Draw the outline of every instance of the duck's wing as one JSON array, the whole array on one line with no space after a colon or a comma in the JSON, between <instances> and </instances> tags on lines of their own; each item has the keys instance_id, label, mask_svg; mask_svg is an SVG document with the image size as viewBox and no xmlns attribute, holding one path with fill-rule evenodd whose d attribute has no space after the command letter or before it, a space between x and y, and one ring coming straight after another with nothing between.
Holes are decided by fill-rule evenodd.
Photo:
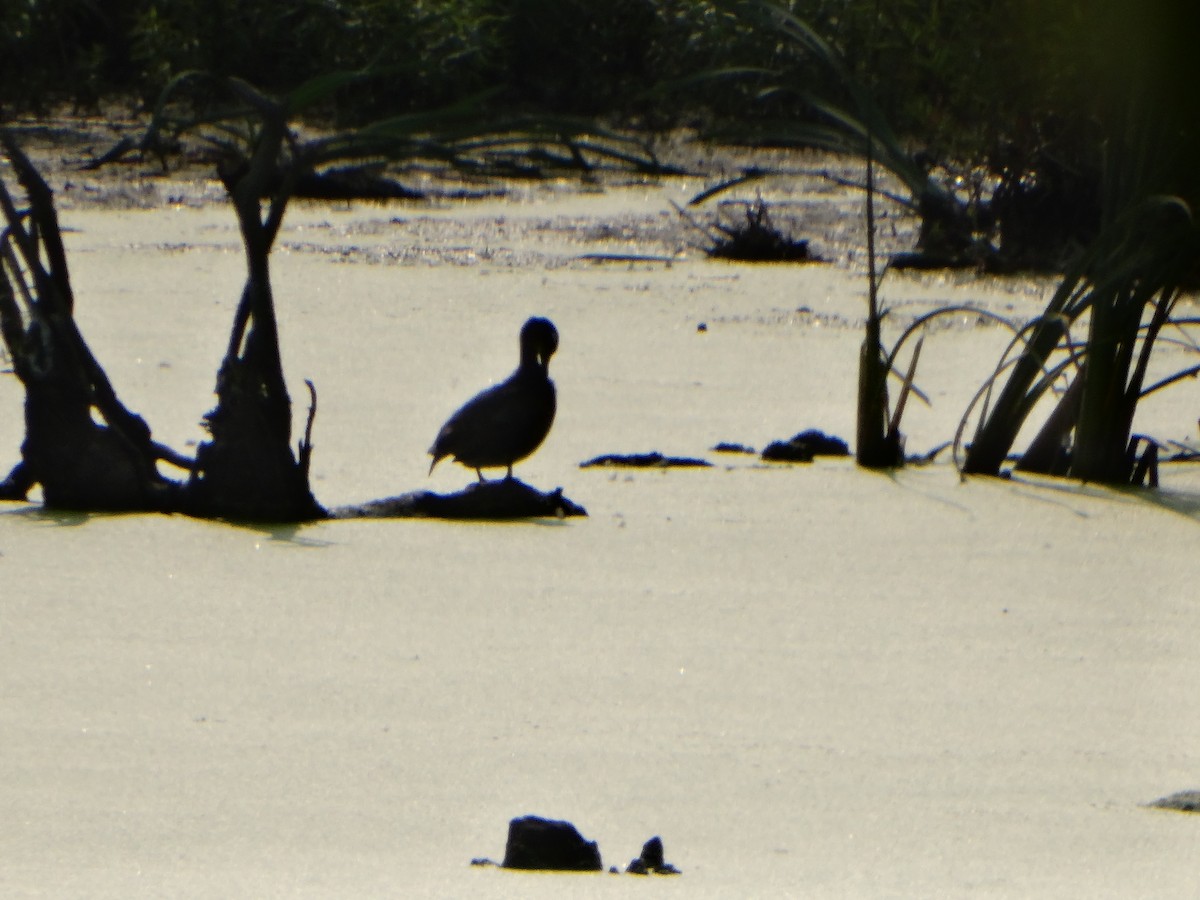
<instances>
[{"instance_id":1,"label":"duck's wing","mask_svg":"<svg viewBox=\"0 0 1200 900\"><path fill-rule=\"evenodd\" d=\"M514 405L506 398L513 393L512 378L482 391L457 409L442 426L428 452L434 456L434 463L447 456L459 455L461 450L478 443L481 436L495 431L503 421L505 409Z\"/></svg>"},{"instance_id":2,"label":"duck's wing","mask_svg":"<svg viewBox=\"0 0 1200 900\"><path fill-rule=\"evenodd\" d=\"M434 463L447 456L453 456L468 466L483 467L506 466L532 452L547 435L555 413L555 391L549 379L533 380L515 376L478 394L453 414L442 428L429 452L434 458Z\"/></svg>"}]
</instances>

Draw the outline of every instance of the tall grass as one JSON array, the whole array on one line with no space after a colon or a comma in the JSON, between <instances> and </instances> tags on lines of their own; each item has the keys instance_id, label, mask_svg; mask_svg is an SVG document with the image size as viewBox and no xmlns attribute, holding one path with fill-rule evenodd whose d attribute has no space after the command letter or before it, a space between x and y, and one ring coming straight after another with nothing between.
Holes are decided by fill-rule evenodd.
<instances>
[{"instance_id":1,"label":"tall grass","mask_svg":"<svg viewBox=\"0 0 1200 900\"><path fill-rule=\"evenodd\" d=\"M1109 483L1131 483L1139 469L1133 427L1138 402L1150 391L1166 385L1145 386L1153 351L1165 328L1171 325L1184 285L1195 276L1200 237L1191 209L1180 197L1152 196L1136 201L1105 228L1095 245L1063 278L1042 315L1030 325L1013 364L998 367L995 380L1008 373L995 402L984 414L963 459L963 473L998 475L1018 435L1037 406L1055 385L1066 382L1055 408L1017 464L1022 469ZM1071 328L1086 317L1087 337L1081 343L1072 337Z\"/></svg>"},{"instance_id":2,"label":"tall grass","mask_svg":"<svg viewBox=\"0 0 1200 900\"><path fill-rule=\"evenodd\" d=\"M888 379L893 372L894 355L885 351L881 331L886 312L880 303L874 216L876 165L880 165L897 177L910 191L912 209L953 210L957 201L917 167L876 102L870 86L853 72L841 53L809 23L779 4L765 0L741 0L720 5L761 29L763 34L787 42L805 53L826 75L827 93L820 94L766 69L746 68L708 74L715 78L754 76L780 79L768 87L768 93L789 92L799 95L817 119L788 121L777 126L770 135L771 141L820 148L865 159L868 278L868 308L863 342L860 349L856 425L856 460L864 468L891 468L904 463L903 439L898 426L912 385L912 370L905 380L894 410L889 406ZM919 345L912 362L915 368Z\"/></svg>"},{"instance_id":3,"label":"tall grass","mask_svg":"<svg viewBox=\"0 0 1200 900\"><path fill-rule=\"evenodd\" d=\"M1078 94L1095 121L1092 154L1100 161L1103 220L1099 235L1064 276L1042 315L1032 323L1012 362L986 388L985 395L1007 375L994 403L984 411L961 467L968 473L996 474L1012 450L1015 439L1036 406L1054 386L1064 386L1056 406L1017 464L1022 468L1112 483L1132 483L1147 477L1154 449L1143 451L1133 426L1140 399L1179 380L1175 375L1146 386L1151 362L1168 329L1180 324L1176 308L1184 291L1200 283L1200 227L1194 215L1200 196L1200 98L1194 88L1195 27L1200 26L1200 6L1152 0L1139 6L1122 1L1102 5L1082 24L1093 47L1077 61ZM1071 331L1086 327L1086 336L1079 340Z\"/></svg>"},{"instance_id":4,"label":"tall grass","mask_svg":"<svg viewBox=\"0 0 1200 900\"><path fill-rule=\"evenodd\" d=\"M863 342L860 349L856 425L856 462L864 468L887 468L900 465L904 459L897 419L889 415L887 381L890 366L882 343L882 327L884 312L879 302L875 241L874 196L874 163L868 142L866 165L866 206L868 281L868 309Z\"/></svg>"}]
</instances>

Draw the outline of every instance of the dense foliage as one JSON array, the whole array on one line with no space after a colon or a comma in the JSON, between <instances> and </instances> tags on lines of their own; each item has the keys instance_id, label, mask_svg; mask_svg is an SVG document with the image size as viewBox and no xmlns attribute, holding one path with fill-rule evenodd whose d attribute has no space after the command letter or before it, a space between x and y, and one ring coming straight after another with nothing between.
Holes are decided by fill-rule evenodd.
<instances>
[{"instance_id":1,"label":"dense foliage","mask_svg":"<svg viewBox=\"0 0 1200 900\"><path fill-rule=\"evenodd\" d=\"M671 124L697 116L762 117L799 111L788 97L756 98L754 80L718 90L653 91L656 85L678 83L701 71L752 65L772 69L819 90L824 76L795 47L764 34L737 14L736 3L695 0L297 0L112 0L103 4L66 0L0 0L0 102L8 109L43 109L63 100L86 107L113 93L151 100L171 75L190 68L238 76L269 90L285 90L321 72L370 68L379 75L343 93L335 111L344 118L358 119L435 106L498 85L510 104ZM888 0L791 0L782 4L815 26L872 88L898 131L953 152L984 149L1007 137L1029 147L1040 130L1074 125L1094 113L1105 77L1120 87L1132 64L1167 82L1178 78L1170 68L1196 34L1197 14L1190 0ZM1186 81L1168 101L1186 100Z\"/></svg>"}]
</instances>

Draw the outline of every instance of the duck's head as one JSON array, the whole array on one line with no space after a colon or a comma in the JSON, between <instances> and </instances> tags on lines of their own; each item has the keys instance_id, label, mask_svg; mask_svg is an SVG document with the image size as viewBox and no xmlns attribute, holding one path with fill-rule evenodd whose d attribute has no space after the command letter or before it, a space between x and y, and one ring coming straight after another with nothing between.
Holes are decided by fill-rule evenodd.
<instances>
[{"instance_id":1,"label":"duck's head","mask_svg":"<svg viewBox=\"0 0 1200 900\"><path fill-rule=\"evenodd\" d=\"M558 333L552 322L545 318L532 317L524 323L520 334L521 360L523 365L534 364L545 367L558 346Z\"/></svg>"}]
</instances>

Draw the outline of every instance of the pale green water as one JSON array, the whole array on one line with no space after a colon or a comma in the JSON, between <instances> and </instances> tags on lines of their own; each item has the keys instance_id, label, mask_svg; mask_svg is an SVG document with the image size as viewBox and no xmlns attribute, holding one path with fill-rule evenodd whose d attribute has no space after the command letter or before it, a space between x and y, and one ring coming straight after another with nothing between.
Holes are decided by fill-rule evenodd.
<instances>
[{"instance_id":1,"label":"pale green water","mask_svg":"<svg viewBox=\"0 0 1200 900\"><path fill-rule=\"evenodd\" d=\"M425 448L448 411L516 363L516 329L530 312L551 316L563 338L552 366L562 410L548 443L517 472L539 487L561 486L592 513L583 521L486 526L420 522L336 522L260 531L157 516L57 516L10 505L0 512L0 895L57 897L492 896L1114 897L1187 895L1199 820L1137 805L1199 784L1197 473L1170 475L1175 512L1132 496L1066 485L959 480L947 466L890 477L861 473L843 461L784 469L715 456L716 469L662 473L578 470L577 462L606 451L702 454L719 439L761 445L810 426L850 436L862 285L839 266L793 269L717 266L696 260L665 267L547 263L576 247L521 225L521 206L505 217L428 231L433 263L388 257L390 209L297 210L288 226L345 221L380 250L376 263L293 249L273 259L286 368L295 392L310 377L321 391L313 475L318 498L332 506L422 487L456 488L474 476L448 465L427 480ZM123 398L175 447L197 438L242 272L231 220L212 209L70 215L80 324ZM532 876L469 868L472 856L501 857L508 818L529 812L572 819L620 867L657 833L682 879ZM964 323L931 339L921 369L935 407L912 410L910 449L944 441L1004 335ZM895 303L959 296L1037 309L1040 286L895 281ZM0 464L17 459L20 397L12 378L0 379ZM1193 389L1147 411L1148 423L1188 438L1196 403ZM446 263L467 232L494 249L492 258ZM530 216L587 215L585 199Z\"/></svg>"}]
</instances>

